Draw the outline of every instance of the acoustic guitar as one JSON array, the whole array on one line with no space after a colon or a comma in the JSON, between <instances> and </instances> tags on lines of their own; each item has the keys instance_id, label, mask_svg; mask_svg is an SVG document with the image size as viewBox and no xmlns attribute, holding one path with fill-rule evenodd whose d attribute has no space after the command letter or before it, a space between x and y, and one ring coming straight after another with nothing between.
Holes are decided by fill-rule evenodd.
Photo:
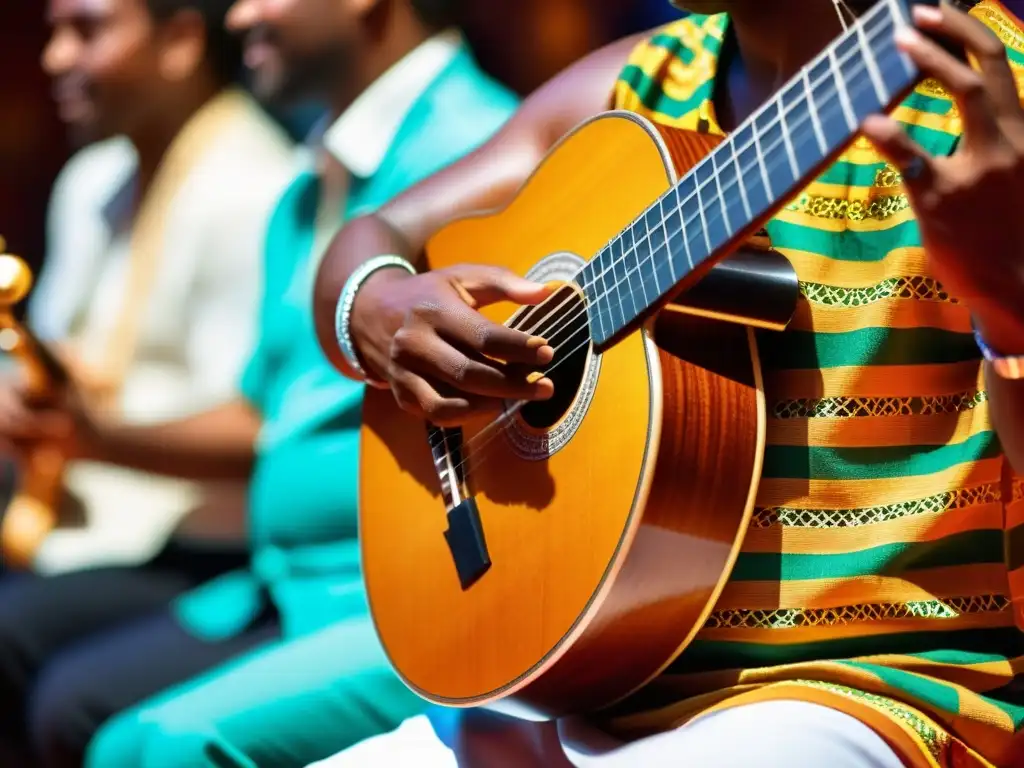
<instances>
[{"instance_id":1,"label":"acoustic guitar","mask_svg":"<svg viewBox=\"0 0 1024 768\"><path fill-rule=\"evenodd\" d=\"M40 544L59 521L58 508L62 495L65 458L59 447L44 442L33 446L24 453L18 473L15 493L0 519L0 554L6 567L20 569L29 568ZM0 350L15 357L24 374L26 396L35 404L43 405L57 398L68 381L68 373L57 357L25 327L16 320L12 309L30 292L33 280L29 267L21 258L4 253L0 258Z\"/></svg>"},{"instance_id":2,"label":"acoustic guitar","mask_svg":"<svg viewBox=\"0 0 1024 768\"><path fill-rule=\"evenodd\" d=\"M547 338L557 352L548 370L557 394L548 403L508 403L500 417L474 419L458 429L440 429L399 410L390 391L367 390L362 427L360 521L364 574L373 620L389 659L405 683L426 700L445 705L505 708L543 718L606 708L642 687L684 651L705 620L730 574L750 517L761 473L766 421L754 327L784 327L796 301L793 273L746 246L772 214L840 155L869 115L886 111L906 97L924 75L895 45L894 32L910 22L911 0L881 0L726 139L666 128L629 113L609 112L580 126L556 146L505 209L450 223L429 241L425 258L432 269L486 258L538 281L561 281L557 293L535 308L494 305L483 310L487 317Z\"/></svg>"}]
</instances>

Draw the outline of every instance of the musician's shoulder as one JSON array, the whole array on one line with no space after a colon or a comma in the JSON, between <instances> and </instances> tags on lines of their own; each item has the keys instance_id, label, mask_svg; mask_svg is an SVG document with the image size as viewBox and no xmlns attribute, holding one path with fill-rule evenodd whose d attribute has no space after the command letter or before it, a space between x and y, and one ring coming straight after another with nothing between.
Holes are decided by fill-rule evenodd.
<instances>
[{"instance_id":1,"label":"musician's shoulder","mask_svg":"<svg viewBox=\"0 0 1024 768\"><path fill-rule=\"evenodd\" d=\"M706 50L717 53L723 39L728 20L726 14L708 15L692 14L656 28L634 48L630 58L630 63L641 65L654 61L663 61L675 59L685 65L691 63L694 57Z\"/></svg>"},{"instance_id":2,"label":"musician's shoulder","mask_svg":"<svg viewBox=\"0 0 1024 768\"><path fill-rule=\"evenodd\" d=\"M653 112L666 119L671 116L676 120L684 118L693 101L703 99L703 93L712 80L728 23L727 14L705 15L693 14L659 27L635 46L619 79L616 89L615 106L643 113Z\"/></svg>"}]
</instances>

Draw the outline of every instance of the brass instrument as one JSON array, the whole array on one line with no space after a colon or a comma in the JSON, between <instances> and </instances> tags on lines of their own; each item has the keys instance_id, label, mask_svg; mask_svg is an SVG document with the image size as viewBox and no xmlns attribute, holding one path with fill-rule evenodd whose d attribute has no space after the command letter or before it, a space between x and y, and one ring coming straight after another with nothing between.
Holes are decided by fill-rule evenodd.
<instances>
[{"instance_id":1,"label":"brass instrument","mask_svg":"<svg viewBox=\"0 0 1024 768\"><path fill-rule=\"evenodd\" d=\"M59 446L49 443L38 443L29 447L23 454L15 493L0 523L0 555L8 568L27 568L31 566L36 550L58 521L58 506L61 500L65 458ZM15 357L25 375L25 395L32 404L44 405L57 399L66 380L57 361L14 316L13 309L30 291L33 281L31 270L20 257L4 253L0 258L0 350ZM0 237L0 254L6 245Z\"/></svg>"}]
</instances>

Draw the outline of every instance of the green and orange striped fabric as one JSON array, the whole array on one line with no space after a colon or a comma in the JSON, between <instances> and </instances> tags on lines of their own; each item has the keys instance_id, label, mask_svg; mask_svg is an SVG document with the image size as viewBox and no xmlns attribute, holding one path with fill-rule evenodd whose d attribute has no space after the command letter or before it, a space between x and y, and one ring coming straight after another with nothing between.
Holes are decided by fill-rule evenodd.
<instances>
[{"instance_id":1,"label":"green and orange striped fabric","mask_svg":"<svg viewBox=\"0 0 1024 768\"><path fill-rule=\"evenodd\" d=\"M712 708L772 697L803 698L838 706L874 726L916 765L987 765L1000 762L1024 719L1024 692L1012 683L1024 660L1024 482L1012 475L991 426L980 361L968 310L932 278L900 175L862 138L799 195L767 225L774 246L791 260L802 282L799 308L789 331L759 336L769 417L764 470L754 517L729 583L695 643L637 701L627 702L607 725L627 738L670 727ZM718 59L729 24L727 15L693 16L667 26L636 49L616 86L613 105L680 128L720 132L711 100ZM893 112L914 138L934 154L950 154L962 130L957 107L938 82L926 81ZM994 0L985 0L972 11L1004 40L1020 86L1024 86L1024 35L1019 22Z\"/></svg>"}]
</instances>

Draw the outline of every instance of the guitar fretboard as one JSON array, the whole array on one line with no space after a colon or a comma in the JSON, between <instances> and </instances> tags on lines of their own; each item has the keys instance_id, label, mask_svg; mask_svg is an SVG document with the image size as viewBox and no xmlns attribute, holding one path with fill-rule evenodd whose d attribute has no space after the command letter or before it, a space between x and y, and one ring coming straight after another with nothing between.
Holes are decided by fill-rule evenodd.
<instances>
[{"instance_id":1,"label":"guitar fretboard","mask_svg":"<svg viewBox=\"0 0 1024 768\"><path fill-rule=\"evenodd\" d=\"M895 30L910 23L908 0L881 0L687 174L585 265L577 278L586 295L591 339L599 346L610 341L665 298L706 261L790 199L813 174L851 142L864 118L886 110L922 77L912 61L895 46Z\"/></svg>"}]
</instances>

